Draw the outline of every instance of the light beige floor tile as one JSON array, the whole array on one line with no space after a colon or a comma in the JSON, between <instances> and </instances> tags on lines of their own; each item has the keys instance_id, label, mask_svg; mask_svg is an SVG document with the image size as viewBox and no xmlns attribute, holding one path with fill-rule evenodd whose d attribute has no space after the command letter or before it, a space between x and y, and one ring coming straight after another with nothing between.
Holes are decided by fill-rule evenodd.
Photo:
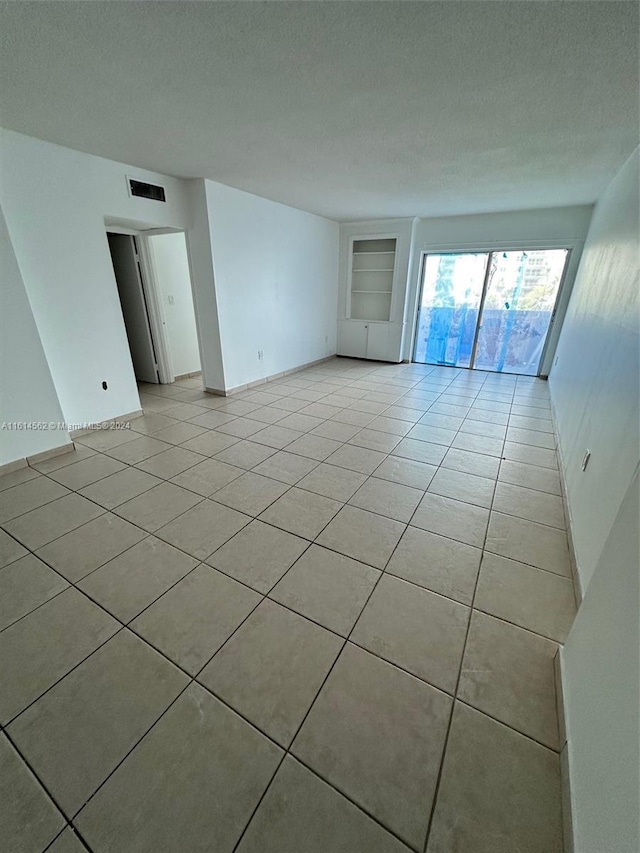
<instances>
[{"instance_id":1,"label":"light beige floor tile","mask_svg":"<svg viewBox=\"0 0 640 853\"><path fill-rule=\"evenodd\" d=\"M75 589L69 587L0 633L0 671L3 687L0 697L0 722L6 723L36 699L46 690L121 628L116 621Z\"/></svg>"},{"instance_id":2,"label":"light beige floor tile","mask_svg":"<svg viewBox=\"0 0 640 853\"><path fill-rule=\"evenodd\" d=\"M463 661L457 697L468 704L550 748L559 751L559 746L554 667L554 657L558 649L557 644L540 636L488 615L475 611L472 618Z\"/></svg>"},{"instance_id":3,"label":"light beige floor tile","mask_svg":"<svg viewBox=\"0 0 640 853\"><path fill-rule=\"evenodd\" d=\"M179 404L164 411L164 416L183 422L200 415L206 414L207 409L190 403L179 403ZM194 424L188 424L182 423L181 426L186 426L188 433L188 429L204 431L205 427L199 427ZM191 435L185 434L185 440L194 437L197 433ZM160 433L153 433L158 436Z\"/></svg>"},{"instance_id":4,"label":"light beige floor tile","mask_svg":"<svg viewBox=\"0 0 640 853\"><path fill-rule=\"evenodd\" d=\"M497 853L498 849L506 851L529 851L537 853L563 853L559 765L559 755L475 710L456 703L428 845L426 853Z\"/></svg>"},{"instance_id":5,"label":"light beige floor tile","mask_svg":"<svg viewBox=\"0 0 640 853\"><path fill-rule=\"evenodd\" d=\"M212 430L209 430L194 438L184 442L181 446L187 449L205 456L212 456L239 442L239 439L233 436L229 436Z\"/></svg>"},{"instance_id":6,"label":"light beige floor tile","mask_svg":"<svg viewBox=\"0 0 640 853\"><path fill-rule=\"evenodd\" d=\"M353 642L439 688L453 694L459 673L470 614L469 608L430 591L385 574L381 579L364 609L351 635Z\"/></svg>"},{"instance_id":7,"label":"light beige floor tile","mask_svg":"<svg viewBox=\"0 0 640 853\"><path fill-rule=\"evenodd\" d=\"M436 466L399 457L389 456L374 471L375 477L425 491L437 470Z\"/></svg>"},{"instance_id":8,"label":"light beige floor tile","mask_svg":"<svg viewBox=\"0 0 640 853\"><path fill-rule=\"evenodd\" d=\"M219 461L249 470L256 466L275 454L276 449L249 441L239 441L239 442L227 448L216 454L215 458Z\"/></svg>"},{"instance_id":9,"label":"light beige floor tile","mask_svg":"<svg viewBox=\"0 0 640 853\"><path fill-rule=\"evenodd\" d=\"M308 541L255 519L208 558L207 563L256 590L266 594L308 547Z\"/></svg>"},{"instance_id":10,"label":"light beige floor tile","mask_svg":"<svg viewBox=\"0 0 640 853\"><path fill-rule=\"evenodd\" d=\"M0 568L7 566L15 561L28 554L27 549L23 547L20 543L0 528Z\"/></svg>"},{"instance_id":11,"label":"light beige floor tile","mask_svg":"<svg viewBox=\"0 0 640 853\"><path fill-rule=\"evenodd\" d=\"M341 638L272 601L265 599L205 668L198 680L279 744L288 747L343 645Z\"/></svg>"},{"instance_id":12,"label":"light beige floor tile","mask_svg":"<svg viewBox=\"0 0 640 853\"><path fill-rule=\"evenodd\" d=\"M282 751L203 688L193 683L179 698L80 813L75 823L92 850L116 849L121 853L140 853L144 851L185 851L201 853L211 849L214 838L216 853L231 853L281 760Z\"/></svg>"},{"instance_id":13,"label":"light beige floor tile","mask_svg":"<svg viewBox=\"0 0 640 853\"><path fill-rule=\"evenodd\" d=\"M342 506L341 502L297 488L291 488L288 492L268 507L260 516L261 520L299 536L313 540L335 515Z\"/></svg>"},{"instance_id":14,"label":"light beige floor tile","mask_svg":"<svg viewBox=\"0 0 640 853\"><path fill-rule=\"evenodd\" d=\"M437 494L486 508L491 508L495 485L495 480L474 475L446 468L440 468L429 485L428 491Z\"/></svg>"},{"instance_id":15,"label":"light beige floor tile","mask_svg":"<svg viewBox=\"0 0 640 853\"><path fill-rule=\"evenodd\" d=\"M550 409L542 409L530 405L513 403L511 414L515 416L526 417L532 417L538 419L545 419L548 421L552 421Z\"/></svg>"},{"instance_id":16,"label":"light beige floor tile","mask_svg":"<svg viewBox=\"0 0 640 853\"><path fill-rule=\"evenodd\" d=\"M466 419L468 421L484 422L491 424L499 424L505 426L508 424L509 418L509 414L504 412L491 411L486 409L480 409L472 407Z\"/></svg>"},{"instance_id":17,"label":"light beige floor tile","mask_svg":"<svg viewBox=\"0 0 640 853\"><path fill-rule=\"evenodd\" d=\"M558 467L556 451L544 448L535 447L531 445L517 443L507 440L504 444L503 457L508 460L551 469L556 471Z\"/></svg>"},{"instance_id":18,"label":"light beige floor tile","mask_svg":"<svg viewBox=\"0 0 640 853\"><path fill-rule=\"evenodd\" d=\"M323 422L311 431L311 434L334 440L341 442L346 442L359 432L361 427L332 420Z\"/></svg>"},{"instance_id":19,"label":"light beige floor tile","mask_svg":"<svg viewBox=\"0 0 640 853\"><path fill-rule=\"evenodd\" d=\"M217 428L234 420L236 416L215 410L211 410L190 420L189 422L201 427L212 430Z\"/></svg>"},{"instance_id":20,"label":"light beige floor tile","mask_svg":"<svg viewBox=\"0 0 640 853\"><path fill-rule=\"evenodd\" d=\"M327 463L333 465L368 475L372 473L385 460L385 454L378 451L365 448L357 447L351 444L345 444L337 450L327 459Z\"/></svg>"},{"instance_id":21,"label":"light beige floor tile","mask_svg":"<svg viewBox=\"0 0 640 853\"><path fill-rule=\"evenodd\" d=\"M105 451L110 456L126 464L136 464L145 460L163 451L170 449L172 445L150 436L136 436L135 440L116 446Z\"/></svg>"},{"instance_id":22,"label":"light beige floor tile","mask_svg":"<svg viewBox=\"0 0 640 853\"><path fill-rule=\"evenodd\" d=\"M161 539L200 560L204 560L248 523L251 517L233 509L210 500L204 500L156 531L156 535Z\"/></svg>"},{"instance_id":23,"label":"light beige floor tile","mask_svg":"<svg viewBox=\"0 0 640 853\"><path fill-rule=\"evenodd\" d=\"M246 418L238 417L231 421L216 427L216 431L234 436L241 439L247 439L255 433L262 431L264 428L264 423Z\"/></svg>"},{"instance_id":24,"label":"light beige floor tile","mask_svg":"<svg viewBox=\"0 0 640 853\"><path fill-rule=\"evenodd\" d=\"M86 487L80 491L81 495L107 509L113 509L119 505L151 489L155 486L160 485L162 481L158 478L132 467L127 467L122 470Z\"/></svg>"},{"instance_id":25,"label":"light beige floor tile","mask_svg":"<svg viewBox=\"0 0 640 853\"><path fill-rule=\"evenodd\" d=\"M408 523L419 503L424 493L424 491L374 477L370 477L366 481L350 499L348 504L403 522Z\"/></svg>"},{"instance_id":26,"label":"light beige floor tile","mask_svg":"<svg viewBox=\"0 0 640 853\"><path fill-rule=\"evenodd\" d=\"M217 406L217 410L229 413L238 416L245 417L259 407L258 403L237 399L233 399L229 400L226 400Z\"/></svg>"},{"instance_id":27,"label":"light beige floor tile","mask_svg":"<svg viewBox=\"0 0 640 853\"><path fill-rule=\"evenodd\" d=\"M301 437L304 434L300 431L284 427L281 422L261 429L252 435L252 441L277 449L282 449Z\"/></svg>"},{"instance_id":28,"label":"light beige floor tile","mask_svg":"<svg viewBox=\"0 0 640 853\"><path fill-rule=\"evenodd\" d=\"M154 532L201 501L200 496L170 483L162 484L117 507L117 514L149 532Z\"/></svg>"},{"instance_id":29,"label":"light beige floor tile","mask_svg":"<svg viewBox=\"0 0 640 853\"><path fill-rule=\"evenodd\" d=\"M311 546L270 592L271 598L339 634L346 637L353 627L380 575L379 571L342 555L315 545Z\"/></svg>"},{"instance_id":30,"label":"light beige floor tile","mask_svg":"<svg viewBox=\"0 0 640 853\"><path fill-rule=\"evenodd\" d=\"M293 744L292 752L334 786L418 850L423 846L445 739L451 704L449 697L414 677L348 643L336 663Z\"/></svg>"},{"instance_id":31,"label":"light beige floor tile","mask_svg":"<svg viewBox=\"0 0 640 853\"><path fill-rule=\"evenodd\" d=\"M0 492L17 485L20 485L34 479L38 478L40 474L39 468L37 469L26 464L22 467L9 473L0 476ZM62 455L72 455L70 453ZM93 455L93 451L89 452Z\"/></svg>"},{"instance_id":32,"label":"light beige floor tile","mask_svg":"<svg viewBox=\"0 0 640 853\"><path fill-rule=\"evenodd\" d=\"M423 530L409 526L403 535L386 568L387 573L397 576L465 604L471 604L480 565L481 549Z\"/></svg>"},{"instance_id":33,"label":"light beige floor tile","mask_svg":"<svg viewBox=\"0 0 640 853\"><path fill-rule=\"evenodd\" d=\"M451 431L455 434L461 426L463 422L463 418L459 417L455 417L448 415L439 414L428 411L419 419L419 423L428 427L433 428ZM414 437L419 438L419 434Z\"/></svg>"},{"instance_id":34,"label":"light beige floor tile","mask_svg":"<svg viewBox=\"0 0 640 853\"><path fill-rule=\"evenodd\" d=\"M553 434L553 426L551 420L532 416L524 416L512 413L509 420L509 426L521 429L540 431Z\"/></svg>"},{"instance_id":35,"label":"light beige floor tile","mask_svg":"<svg viewBox=\"0 0 640 853\"><path fill-rule=\"evenodd\" d=\"M278 423L280 427L303 433L309 432L323 423L323 419L306 414L298 413L287 415L283 420Z\"/></svg>"},{"instance_id":36,"label":"light beige floor tile","mask_svg":"<svg viewBox=\"0 0 640 853\"><path fill-rule=\"evenodd\" d=\"M317 461L285 451L279 451L258 465L253 469L254 473L260 474L290 485L294 485L318 465Z\"/></svg>"},{"instance_id":37,"label":"light beige floor tile","mask_svg":"<svg viewBox=\"0 0 640 853\"><path fill-rule=\"evenodd\" d=\"M481 477L496 479L498 475L500 460L495 457L455 448L451 448L446 454L442 462L442 467Z\"/></svg>"},{"instance_id":38,"label":"light beige floor tile","mask_svg":"<svg viewBox=\"0 0 640 853\"><path fill-rule=\"evenodd\" d=\"M121 445L132 442L138 439L140 434L132 429L128 429L112 428L110 427L106 429L94 429L74 439L74 443L83 445L91 448L94 450L102 452L110 451Z\"/></svg>"},{"instance_id":39,"label":"light beige floor tile","mask_svg":"<svg viewBox=\"0 0 640 853\"><path fill-rule=\"evenodd\" d=\"M408 853L405 846L329 785L290 756L287 756L270 786L238 848L238 853L280 853L303 850L309 853Z\"/></svg>"},{"instance_id":40,"label":"light beige floor tile","mask_svg":"<svg viewBox=\"0 0 640 853\"><path fill-rule=\"evenodd\" d=\"M8 522L4 525L7 531L24 545L31 550L35 550L104 513L104 509L76 494L71 493L36 509Z\"/></svg>"},{"instance_id":41,"label":"light beige floor tile","mask_svg":"<svg viewBox=\"0 0 640 853\"><path fill-rule=\"evenodd\" d=\"M263 424L275 424L287 417L287 413L280 409L276 409L265 405L258 408L251 412L251 420L259 422Z\"/></svg>"},{"instance_id":42,"label":"light beige floor tile","mask_svg":"<svg viewBox=\"0 0 640 853\"><path fill-rule=\"evenodd\" d=\"M444 429L420 422L414 426L408 434L408 439L423 441L442 446L449 447L452 443L456 435L456 430L450 429Z\"/></svg>"},{"instance_id":43,"label":"light beige floor tile","mask_svg":"<svg viewBox=\"0 0 640 853\"><path fill-rule=\"evenodd\" d=\"M188 677L145 643L127 631L121 631L81 664L11 724L8 732L68 817L73 816L187 684Z\"/></svg>"},{"instance_id":44,"label":"light beige floor tile","mask_svg":"<svg viewBox=\"0 0 640 853\"><path fill-rule=\"evenodd\" d=\"M500 481L544 492L558 496L562 495L559 474L555 470L504 459L501 463L498 477Z\"/></svg>"},{"instance_id":45,"label":"light beige floor tile","mask_svg":"<svg viewBox=\"0 0 640 853\"><path fill-rule=\"evenodd\" d=\"M27 614L68 587L68 583L59 575L32 554L28 554L4 568L0 575L0 631Z\"/></svg>"},{"instance_id":46,"label":"light beige floor tile","mask_svg":"<svg viewBox=\"0 0 640 853\"><path fill-rule=\"evenodd\" d=\"M171 444L182 444L199 435L203 435L206 431L204 427L200 427L193 424L178 423L160 430L154 434L158 441L165 441Z\"/></svg>"},{"instance_id":47,"label":"light beige floor tile","mask_svg":"<svg viewBox=\"0 0 640 853\"><path fill-rule=\"evenodd\" d=\"M172 478L171 483L194 492L204 497L208 497L245 473L244 469L221 462L215 459L207 459Z\"/></svg>"},{"instance_id":48,"label":"light beige floor tile","mask_svg":"<svg viewBox=\"0 0 640 853\"><path fill-rule=\"evenodd\" d=\"M123 623L127 623L176 583L197 565L198 561L156 538L149 536L87 576L78 583L79 588Z\"/></svg>"},{"instance_id":49,"label":"light beige floor tile","mask_svg":"<svg viewBox=\"0 0 640 853\"><path fill-rule=\"evenodd\" d=\"M566 532L558 529L494 511L491 515L485 546L487 551L525 563L550 572L570 577L571 573Z\"/></svg>"},{"instance_id":50,"label":"light beige floor tile","mask_svg":"<svg viewBox=\"0 0 640 853\"><path fill-rule=\"evenodd\" d=\"M162 479L170 479L174 477L201 462L205 461L205 457L179 446L175 446L137 464L138 468Z\"/></svg>"},{"instance_id":51,"label":"light beige floor tile","mask_svg":"<svg viewBox=\"0 0 640 853\"><path fill-rule=\"evenodd\" d=\"M383 569L405 529L405 525L397 521L350 506L345 506L318 537L316 543L372 566Z\"/></svg>"},{"instance_id":52,"label":"light beige floor tile","mask_svg":"<svg viewBox=\"0 0 640 853\"><path fill-rule=\"evenodd\" d=\"M37 556L73 583L128 549L145 537L144 531L111 513L106 513L53 541L37 551Z\"/></svg>"},{"instance_id":53,"label":"light beige floor tile","mask_svg":"<svg viewBox=\"0 0 640 853\"><path fill-rule=\"evenodd\" d=\"M65 820L41 785L4 734L0 734L0 797L2 804L2 839L7 851L14 853L27 853L44 850L55 837L65 827Z\"/></svg>"},{"instance_id":54,"label":"light beige floor tile","mask_svg":"<svg viewBox=\"0 0 640 853\"><path fill-rule=\"evenodd\" d=\"M474 606L483 611L559 642L564 642L573 621L576 609L572 581L567 578L491 554L485 554L481 566Z\"/></svg>"},{"instance_id":55,"label":"light beige floor tile","mask_svg":"<svg viewBox=\"0 0 640 853\"><path fill-rule=\"evenodd\" d=\"M325 463L321 463L298 483L298 487L343 502L347 501L367 479L365 475L348 469Z\"/></svg>"},{"instance_id":56,"label":"light beige floor tile","mask_svg":"<svg viewBox=\"0 0 640 853\"><path fill-rule=\"evenodd\" d=\"M327 414L327 417L331 417L331 420L338 422L361 427L365 427L374 419L375 415L370 413L358 411L350 408L342 410L334 410L333 414Z\"/></svg>"},{"instance_id":57,"label":"light beige floor tile","mask_svg":"<svg viewBox=\"0 0 640 853\"><path fill-rule=\"evenodd\" d=\"M38 462L30 462L30 469L20 469L25 470L34 469L40 473L47 474L58 469L90 457L96 454L96 450L80 444L74 445L69 451Z\"/></svg>"},{"instance_id":58,"label":"light beige floor tile","mask_svg":"<svg viewBox=\"0 0 640 853\"><path fill-rule=\"evenodd\" d=\"M483 547L485 535L489 518L489 511L477 506L427 492L423 498L411 521L411 525L477 547Z\"/></svg>"},{"instance_id":59,"label":"light beige floor tile","mask_svg":"<svg viewBox=\"0 0 640 853\"><path fill-rule=\"evenodd\" d=\"M195 675L209 660L261 600L258 594L209 566L201 565L163 595L131 623L132 629L191 675Z\"/></svg>"},{"instance_id":60,"label":"light beige floor tile","mask_svg":"<svg viewBox=\"0 0 640 853\"><path fill-rule=\"evenodd\" d=\"M149 411L142 416L131 420L131 430L141 434L152 435L171 426L175 426L178 422L174 419L163 414L155 413Z\"/></svg>"},{"instance_id":61,"label":"light beige floor tile","mask_svg":"<svg viewBox=\"0 0 640 853\"><path fill-rule=\"evenodd\" d=\"M77 491L95 482L124 469L125 465L119 461L103 454L95 454L89 458L51 472L48 476L69 489Z\"/></svg>"},{"instance_id":62,"label":"light beige floor tile","mask_svg":"<svg viewBox=\"0 0 640 853\"><path fill-rule=\"evenodd\" d=\"M511 442L519 443L552 450L556 447L555 436L551 433L541 432L537 430L522 429L510 426L507 432L507 440Z\"/></svg>"},{"instance_id":63,"label":"light beige floor tile","mask_svg":"<svg viewBox=\"0 0 640 853\"><path fill-rule=\"evenodd\" d=\"M368 425L368 429L375 430L402 437L408 433L413 427L412 421L403 421L399 419L389 417L385 411L385 414L376 418Z\"/></svg>"},{"instance_id":64,"label":"light beige floor tile","mask_svg":"<svg viewBox=\"0 0 640 853\"><path fill-rule=\"evenodd\" d=\"M565 518L563 502L561 497L536 490L498 481L496 488L493 505L494 510L564 530L565 526Z\"/></svg>"},{"instance_id":65,"label":"light beige floor tile","mask_svg":"<svg viewBox=\"0 0 640 853\"><path fill-rule=\"evenodd\" d=\"M405 438L393 449L393 455L432 465L439 465L447 452L446 446L431 443L423 440L409 438Z\"/></svg>"},{"instance_id":66,"label":"light beige floor tile","mask_svg":"<svg viewBox=\"0 0 640 853\"><path fill-rule=\"evenodd\" d=\"M0 492L0 522L4 523L51 502L59 498L69 494L69 489L46 477L37 475L36 479L32 479L26 482Z\"/></svg>"},{"instance_id":67,"label":"light beige floor tile","mask_svg":"<svg viewBox=\"0 0 640 853\"><path fill-rule=\"evenodd\" d=\"M213 494L211 499L252 516L257 516L272 503L289 489L288 485L276 480L251 472L245 472L239 477Z\"/></svg>"},{"instance_id":68,"label":"light beige floor tile","mask_svg":"<svg viewBox=\"0 0 640 853\"><path fill-rule=\"evenodd\" d=\"M459 432L456 436L452 443L452 447L469 451L497 457L501 457L504 443L502 439L498 439L467 433Z\"/></svg>"},{"instance_id":69,"label":"light beige floor tile","mask_svg":"<svg viewBox=\"0 0 640 853\"><path fill-rule=\"evenodd\" d=\"M461 433L480 435L501 440L505 439L507 430L506 426L494 423L481 423L473 419L466 418L463 422L460 428Z\"/></svg>"},{"instance_id":70,"label":"light beige floor tile","mask_svg":"<svg viewBox=\"0 0 640 853\"><path fill-rule=\"evenodd\" d=\"M307 434L288 445L288 451L318 461L323 461L341 446L340 442L330 439L315 435Z\"/></svg>"},{"instance_id":71,"label":"light beige floor tile","mask_svg":"<svg viewBox=\"0 0 640 853\"><path fill-rule=\"evenodd\" d=\"M384 453L390 453L402 438L400 436L378 431L367 427L358 432L353 438L349 440L348 444L357 446Z\"/></svg>"}]
</instances>

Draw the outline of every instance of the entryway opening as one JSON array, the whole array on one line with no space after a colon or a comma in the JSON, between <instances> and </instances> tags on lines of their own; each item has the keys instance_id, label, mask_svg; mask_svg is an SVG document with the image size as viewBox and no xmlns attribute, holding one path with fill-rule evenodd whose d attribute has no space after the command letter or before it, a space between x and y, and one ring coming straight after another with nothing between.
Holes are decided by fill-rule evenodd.
<instances>
[{"instance_id":1,"label":"entryway opening","mask_svg":"<svg viewBox=\"0 0 640 853\"><path fill-rule=\"evenodd\" d=\"M184 232L143 234L122 233L119 228L118 233L107 230L107 236L135 375L138 382L162 384L201 374L201 362L187 246Z\"/></svg>"},{"instance_id":2,"label":"entryway opening","mask_svg":"<svg viewBox=\"0 0 640 853\"><path fill-rule=\"evenodd\" d=\"M555 314L570 250L563 248L452 253L428 253L423 256L420 301L417 319L413 362L535 376L539 375L549 333Z\"/></svg>"}]
</instances>

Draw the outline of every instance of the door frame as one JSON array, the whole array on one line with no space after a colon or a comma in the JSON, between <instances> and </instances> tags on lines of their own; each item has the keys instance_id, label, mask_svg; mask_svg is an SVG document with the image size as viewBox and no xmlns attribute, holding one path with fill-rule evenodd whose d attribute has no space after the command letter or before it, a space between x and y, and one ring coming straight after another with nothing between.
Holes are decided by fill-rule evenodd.
<instances>
[{"instance_id":1,"label":"door frame","mask_svg":"<svg viewBox=\"0 0 640 853\"><path fill-rule=\"evenodd\" d=\"M166 321L159 292L159 287L155 267L147 238L156 234L179 233L187 233L179 229L158 228L142 231L124 226L110 225L105 224L105 232L134 236L137 249L137 256L142 287L144 292L151 335L155 353L160 384L170 384L174 382L175 376L166 330ZM191 266L189 261L189 267L191 272Z\"/></svg>"},{"instance_id":2,"label":"door frame","mask_svg":"<svg viewBox=\"0 0 640 853\"><path fill-rule=\"evenodd\" d=\"M412 363L422 363L414 361L417 344L417 331L419 323L424 281L425 260L428 255L489 253L489 255L501 252L519 252L553 250L563 249L568 252L540 359L535 377L547 378L558 340L559 333L567 308L584 241L566 241L532 241L524 244L511 242L484 244L433 245L420 251L418 270L418 278L413 316L414 320L413 324L410 350ZM470 366L457 369L472 370L481 318L481 311L479 310L478 321L474 335L474 342ZM487 284L487 276L485 275L480 307L484 306Z\"/></svg>"}]
</instances>

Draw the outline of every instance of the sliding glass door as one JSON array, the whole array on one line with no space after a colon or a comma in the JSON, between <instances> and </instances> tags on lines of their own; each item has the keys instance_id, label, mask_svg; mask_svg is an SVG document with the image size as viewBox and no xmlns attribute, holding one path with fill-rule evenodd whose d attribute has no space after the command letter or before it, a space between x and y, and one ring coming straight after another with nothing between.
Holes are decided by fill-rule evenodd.
<instances>
[{"instance_id":1,"label":"sliding glass door","mask_svg":"<svg viewBox=\"0 0 640 853\"><path fill-rule=\"evenodd\" d=\"M537 375L567 260L568 249L502 252L429 254L424 257L421 297L416 330L414 362L472 368L497 372Z\"/></svg>"},{"instance_id":2,"label":"sliding glass door","mask_svg":"<svg viewBox=\"0 0 640 853\"><path fill-rule=\"evenodd\" d=\"M489 253L455 253L425 255L422 282L422 293L418 321L414 358L416 362L469 368L475 336Z\"/></svg>"}]
</instances>

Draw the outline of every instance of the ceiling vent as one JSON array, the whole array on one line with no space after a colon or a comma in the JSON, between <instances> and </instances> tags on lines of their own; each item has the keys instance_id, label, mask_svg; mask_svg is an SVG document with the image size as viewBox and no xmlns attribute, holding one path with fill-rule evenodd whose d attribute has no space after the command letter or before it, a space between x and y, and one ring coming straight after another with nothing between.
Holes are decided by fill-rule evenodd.
<instances>
[{"instance_id":1,"label":"ceiling vent","mask_svg":"<svg viewBox=\"0 0 640 853\"><path fill-rule=\"evenodd\" d=\"M163 187L139 181L134 179L128 178L129 191L131 196L144 198L162 202L166 202L166 198L165 191Z\"/></svg>"}]
</instances>

